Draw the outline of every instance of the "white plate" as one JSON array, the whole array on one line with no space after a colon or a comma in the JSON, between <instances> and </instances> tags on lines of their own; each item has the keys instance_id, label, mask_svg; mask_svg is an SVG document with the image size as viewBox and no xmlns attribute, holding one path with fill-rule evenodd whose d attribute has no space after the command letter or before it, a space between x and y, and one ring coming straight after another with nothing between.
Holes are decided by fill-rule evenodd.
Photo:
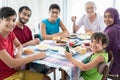
<instances>
[{"instance_id":1,"label":"white plate","mask_svg":"<svg viewBox=\"0 0 120 80\"><path fill-rule=\"evenodd\" d=\"M77 54L75 50L74 49L70 49L71 52L73 56L76 54ZM60 55L65 56L65 51L59 51Z\"/></svg>"},{"instance_id":2,"label":"white plate","mask_svg":"<svg viewBox=\"0 0 120 80\"><path fill-rule=\"evenodd\" d=\"M46 51L51 47L49 45L43 44L39 44L41 45L36 45L36 48L41 51Z\"/></svg>"},{"instance_id":3,"label":"white plate","mask_svg":"<svg viewBox=\"0 0 120 80\"><path fill-rule=\"evenodd\" d=\"M57 46L53 46L55 47L51 47L51 50L56 51L64 51L65 49L61 47Z\"/></svg>"},{"instance_id":4,"label":"white plate","mask_svg":"<svg viewBox=\"0 0 120 80\"><path fill-rule=\"evenodd\" d=\"M81 34L77 37L84 40L87 40L91 38L89 35L85 34Z\"/></svg>"},{"instance_id":5,"label":"white plate","mask_svg":"<svg viewBox=\"0 0 120 80\"><path fill-rule=\"evenodd\" d=\"M77 38L77 34L70 34L69 38L73 39L76 38Z\"/></svg>"}]
</instances>

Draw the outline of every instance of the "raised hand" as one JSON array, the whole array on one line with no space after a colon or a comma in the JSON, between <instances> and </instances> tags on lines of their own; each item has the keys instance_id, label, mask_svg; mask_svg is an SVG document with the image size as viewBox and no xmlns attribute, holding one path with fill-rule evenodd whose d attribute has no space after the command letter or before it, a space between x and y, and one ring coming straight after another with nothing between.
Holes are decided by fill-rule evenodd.
<instances>
[{"instance_id":1,"label":"raised hand","mask_svg":"<svg viewBox=\"0 0 120 80\"><path fill-rule=\"evenodd\" d=\"M76 16L72 16L71 18L72 22L76 22Z\"/></svg>"}]
</instances>

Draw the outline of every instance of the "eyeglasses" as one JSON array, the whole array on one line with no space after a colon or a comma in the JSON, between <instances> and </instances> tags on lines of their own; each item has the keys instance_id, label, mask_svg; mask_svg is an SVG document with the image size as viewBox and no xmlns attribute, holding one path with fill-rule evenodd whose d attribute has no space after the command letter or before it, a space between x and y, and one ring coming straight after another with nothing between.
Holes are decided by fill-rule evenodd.
<instances>
[{"instance_id":1,"label":"eyeglasses","mask_svg":"<svg viewBox=\"0 0 120 80\"><path fill-rule=\"evenodd\" d=\"M51 11L52 14L59 14L59 12L57 11Z\"/></svg>"}]
</instances>

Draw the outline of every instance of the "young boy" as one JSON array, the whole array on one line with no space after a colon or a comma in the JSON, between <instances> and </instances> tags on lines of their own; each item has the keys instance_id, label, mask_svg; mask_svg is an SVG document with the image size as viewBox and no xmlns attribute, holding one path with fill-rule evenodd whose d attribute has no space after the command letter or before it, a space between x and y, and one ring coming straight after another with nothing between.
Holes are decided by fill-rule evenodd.
<instances>
[{"instance_id":1,"label":"young boy","mask_svg":"<svg viewBox=\"0 0 120 80\"><path fill-rule=\"evenodd\" d=\"M45 53L39 53L33 54L24 58L21 57L22 53L22 46L18 40L15 36L13 32L12 32L14 28L16 19L16 14L15 10L9 7L3 7L1 8L0 9L0 80L50 80L47 76L42 74L28 71L19 71L19 73L16 69L15 71L15 68L27 63L28 63L34 60L39 59L45 58ZM17 54L15 56L14 53L14 48L15 46L18 50Z\"/></svg>"},{"instance_id":2,"label":"young boy","mask_svg":"<svg viewBox=\"0 0 120 80\"><path fill-rule=\"evenodd\" d=\"M61 18L58 18L60 14L60 8L58 4L51 4L49 8L49 18L42 20L41 24L40 25L40 30L42 38L43 39L52 39L54 37L58 36L62 38L64 37L68 37L69 35L69 34L65 26L61 20L59 19ZM63 29L62 30L62 31L61 33L59 28Z\"/></svg>"},{"instance_id":3,"label":"young boy","mask_svg":"<svg viewBox=\"0 0 120 80\"><path fill-rule=\"evenodd\" d=\"M107 47L109 40L108 42L108 38L104 33L98 32L97 32L93 34L91 38L91 49L93 53L93 55L91 57L89 62L85 64L85 63L77 61L77 60L73 58L71 53L65 52L65 55L67 59L75 65L79 67L81 71L82 70L83 71L81 75L81 79L79 80L101 80L102 78L102 74L100 74L97 70L99 64L103 62L108 62L108 53L105 52L105 48Z\"/></svg>"}]
</instances>

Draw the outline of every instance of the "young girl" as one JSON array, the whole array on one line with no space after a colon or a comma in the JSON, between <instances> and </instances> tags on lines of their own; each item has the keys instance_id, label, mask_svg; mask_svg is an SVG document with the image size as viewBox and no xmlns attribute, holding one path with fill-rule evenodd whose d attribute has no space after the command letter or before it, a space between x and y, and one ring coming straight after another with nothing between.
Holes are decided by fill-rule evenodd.
<instances>
[{"instance_id":1,"label":"young girl","mask_svg":"<svg viewBox=\"0 0 120 80\"><path fill-rule=\"evenodd\" d=\"M22 53L22 46L18 40L15 36L13 32L12 32L14 28L16 19L16 14L15 10L9 7L4 7L0 8L0 80L50 80L47 76L42 74L28 71L17 71L16 68L22 65L30 62L34 60L39 59L45 58L45 53L38 53L28 56L24 58L21 57ZM17 54L15 56L14 53L14 48L15 46L18 50Z\"/></svg>"},{"instance_id":2,"label":"young girl","mask_svg":"<svg viewBox=\"0 0 120 80\"><path fill-rule=\"evenodd\" d=\"M107 53L104 51L107 46L108 42L108 37L104 34L100 32L97 32L93 34L91 38L91 49L93 53L93 55L91 57L89 62L85 64L85 63L77 61L77 60L73 58L71 53L65 52L65 55L67 59L75 65L80 68L81 71L83 71L81 74L81 79L79 80L101 80L102 78L102 74L100 74L97 70L99 64L103 62L108 62L108 53Z\"/></svg>"}]
</instances>

